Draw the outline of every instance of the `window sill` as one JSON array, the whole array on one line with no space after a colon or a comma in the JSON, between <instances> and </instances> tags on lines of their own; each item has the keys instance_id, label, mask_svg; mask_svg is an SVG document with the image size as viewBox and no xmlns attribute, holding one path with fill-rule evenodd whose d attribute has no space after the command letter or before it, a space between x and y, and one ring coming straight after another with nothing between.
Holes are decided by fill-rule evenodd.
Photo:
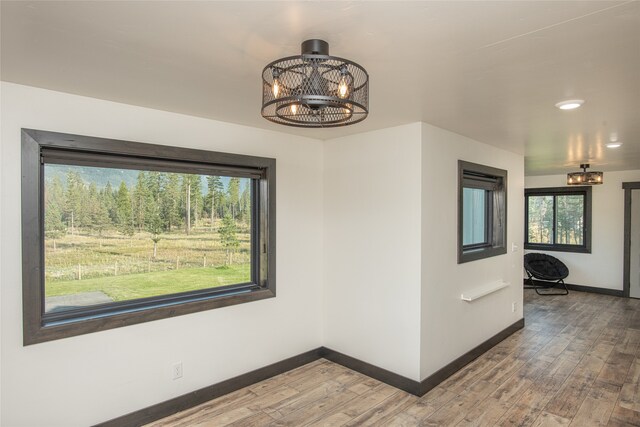
<instances>
[{"instance_id":1,"label":"window sill","mask_svg":"<svg viewBox=\"0 0 640 427\"><path fill-rule=\"evenodd\" d=\"M582 246L558 245L544 245L528 244L524 244L524 250L549 251L561 252L576 253L591 253L591 249L587 247Z\"/></svg>"},{"instance_id":2,"label":"window sill","mask_svg":"<svg viewBox=\"0 0 640 427\"><path fill-rule=\"evenodd\" d=\"M95 332L162 319L218 308L276 297L275 292L270 289L260 288L240 293L217 296L212 296L205 298L198 298L173 304L157 305L149 306L137 309L130 309L124 308L118 311L96 316L71 318L63 321L57 320L47 322L42 326L36 326L25 336L24 345L29 345Z\"/></svg>"},{"instance_id":3,"label":"window sill","mask_svg":"<svg viewBox=\"0 0 640 427\"><path fill-rule=\"evenodd\" d=\"M464 263L477 260L496 256L508 253L505 246L497 246L495 247L480 248L471 250L464 251L459 254L458 260L458 264Z\"/></svg>"}]
</instances>

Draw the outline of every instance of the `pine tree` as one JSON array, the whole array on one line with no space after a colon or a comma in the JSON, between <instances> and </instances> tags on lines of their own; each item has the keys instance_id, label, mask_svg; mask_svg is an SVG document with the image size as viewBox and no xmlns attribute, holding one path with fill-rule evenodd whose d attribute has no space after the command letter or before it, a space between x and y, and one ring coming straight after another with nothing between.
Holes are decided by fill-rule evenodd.
<instances>
[{"instance_id":1,"label":"pine tree","mask_svg":"<svg viewBox=\"0 0 640 427\"><path fill-rule=\"evenodd\" d=\"M53 244L53 250L56 250L56 240L63 236L66 231L66 227L62 219L62 213L58 203L55 202L45 206L45 237L52 240Z\"/></svg>"},{"instance_id":2,"label":"pine tree","mask_svg":"<svg viewBox=\"0 0 640 427\"><path fill-rule=\"evenodd\" d=\"M163 219L161 215L161 210L159 204L153 203L147 212L146 229L151 235L151 239L154 245L153 248L153 258L155 259L157 256L157 247L158 243L161 239L160 235L163 231L164 228Z\"/></svg>"},{"instance_id":3,"label":"pine tree","mask_svg":"<svg viewBox=\"0 0 640 427\"><path fill-rule=\"evenodd\" d=\"M109 181L106 185L103 190L102 188L101 195L101 202L107 211L110 219L110 223L116 222L115 201L114 191Z\"/></svg>"},{"instance_id":4,"label":"pine tree","mask_svg":"<svg viewBox=\"0 0 640 427\"><path fill-rule=\"evenodd\" d=\"M157 247L158 243L161 239L160 235L168 225L166 219L162 214L162 203L161 196L164 192L164 188L168 179L165 173L153 172L149 172L146 181L147 186L146 190L145 211L145 230L151 234L151 239L153 243L153 258L157 258Z\"/></svg>"},{"instance_id":5,"label":"pine tree","mask_svg":"<svg viewBox=\"0 0 640 427\"><path fill-rule=\"evenodd\" d=\"M166 222L166 229L170 232L173 226L178 226L181 220L180 209L180 198L181 192L180 187L179 174L172 173L168 174L165 187L161 195L162 214Z\"/></svg>"},{"instance_id":6,"label":"pine tree","mask_svg":"<svg viewBox=\"0 0 640 427\"><path fill-rule=\"evenodd\" d=\"M194 220L193 224L196 225L199 215L199 210L202 209L201 194L200 185L201 187L200 175L182 174L183 211L185 222L185 230L186 234L190 234L192 227L192 217Z\"/></svg>"},{"instance_id":7,"label":"pine tree","mask_svg":"<svg viewBox=\"0 0 640 427\"><path fill-rule=\"evenodd\" d=\"M202 187L201 176L199 175L191 175L192 184L191 187L191 200L193 208L194 222L194 226L197 227L199 220L202 216L202 212L204 207L201 188Z\"/></svg>"},{"instance_id":8,"label":"pine tree","mask_svg":"<svg viewBox=\"0 0 640 427\"><path fill-rule=\"evenodd\" d=\"M240 216L239 214L240 219L249 223L251 219L251 202L250 189L248 184L244 189L241 195L240 202Z\"/></svg>"},{"instance_id":9,"label":"pine tree","mask_svg":"<svg viewBox=\"0 0 640 427\"><path fill-rule=\"evenodd\" d=\"M95 182L91 182L88 188L88 192L84 195L83 200L84 209L82 222L83 226L92 229L97 227L94 221L98 215L98 211L100 206L99 194Z\"/></svg>"},{"instance_id":10,"label":"pine tree","mask_svg":"<svg viewBox=\"0 0 640 427\"><path fill-rule=\"evenodd\" d=\"M235 249L239 247L239 241L237 237L237 230L236 225L234 221L230 215L225 215L222 221L222 224L218 231L220 236L220 240L222 245L226 250L227 258L227 265L230 265L232 262L232 254Z\"/></svg>"},{"instance_id":11,"label":"pine tree","mask_svg":"<svg viewBox=\"0 0 640 427\"><path fill-rule=\"evenodd\" d=\"M223 190L223 185L219 176L207 176L207 182L208 188L207 201L209 205L210 225L210 230L213 232L216 213L216 209L222 204L220 203Z\"/></svg>"},{"instance_id":12,"label":"pine tree","mask_svg":"<svg viewBox=\"0 0 640 427\"><path fill-rule=\"evenodd\" d=\"M65 198L65 191L64 186L60 180L59 176L55 175L52 180L50 184L45 183L45 206L48 206L52 204L56 205L63 215L63 209L66 203Z\"/></svg>"},{"instance_id":13,"label":"pine tree","mask_svg":"<svg viewBox=\"0 0 640 427\"><path fill-rule=\"evenodd\" d=\"M145 215L147 207L148 197L148 182L146 173L143 171L139 171L135 188L133 192L133 202L132 206L133 218L135 225L140 232L145 228Z\"/></svg>"},{"instance_id":14,"label":"pine tree","mask_svg":"<svg viewBox=\"0 0 640 427\"><path fill-rule=\"evenodd\" d=\"M69 171L66 176L67 184L65 195L64 217L68 224L72 234L76 234L76 229L80 223L81 212L83 200L82 195L84 184L80 176L77 172Z\"/></svg>"},{"instance_id":15,"label":"pine tree","mask_svg":"<svg viewBox=\"0 0 640 427\"><path fill-rule=\"evenodd\" d=\"M230 178L228 186L228 199L232 218L235 220L237 215L239 203L239 191L240 183L239 178L233 177L235 178Z\"/></svg>"},{"instance_id":16,"label":"pine tree","mask_svg":"<svg viewBox=\"0 0 640 427\"><path fill-rule=\"evenodd\" d=\"M185 233L189 236L191 229L191 215L192 211L191 202L191 182L190 175L184 174L182 177L182 191L184 199L184 209L183 209L185 221Z\"/></svg>"},{"instance_id":17,"label":"pine tree","mask_svg":"<svg viewBox=\"0 0 640 427\"><path fill-rule=\"evenodd\" d=\"M103 231L108 228L112 225L107 206L102 202L103 197L99 196L96 200L96 203L93 208L92 213L92 225L95 230L97 230L99 236L102 236Z\"/></svg>"},{"instance_id":18,"label":"pine tree","mask_svg":"<svg viewBox=\"0 0 640 427\"><path fill-rule=\"evenodd\" d=\"M67 228L63 219L63 208L65 205L65 194L64 187L57 174L50 183L45 182L44 205L45 203L45 237L52 240L54 250L56 250L56 240L63 236L66 232Z\"/></svg>"},{"instance_id":19,"label":"pine tree","mask_svg":"<svg viewBox=\"0 0 640 427\"><path fill-rule=\"evenodd\" d=\"M125 183L121 182L120 186L116 194L116 213L118 229L121 233L131 237L134 233L131 198L129 191Z\"/></svg>"}]
</instances>

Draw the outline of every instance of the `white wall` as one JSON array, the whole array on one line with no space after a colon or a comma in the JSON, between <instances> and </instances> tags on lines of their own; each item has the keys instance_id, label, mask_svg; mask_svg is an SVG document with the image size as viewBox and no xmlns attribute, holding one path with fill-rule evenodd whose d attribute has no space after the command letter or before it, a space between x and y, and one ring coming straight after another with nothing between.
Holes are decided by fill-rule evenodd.
<instances>
[{"instance_id":1,"label":"white wall","mask_svg":"<svg viewBox=\"0 0 640 427\"><path fill-rule=\"evenodd\" d=\"M0 385L3 384L2 377L2 349L1 328L0 324ZM0 386L0 420L0 425L2 425L2 387ZM2 209L0 209L0 242L2 242ZM2 318L2 292L0 292L0 321ZM2 262L0 261L0 289L2 288ZM0 136L2 133L2 108L0 108ZM0 137L0 165L2 165L2 141ZM0 199L2 196L2 173L0 173ZM0 260L2 260L2 246L0 243ZM2 87L0 84L0 100L2 97Z\"/></svg>"},{"instance_id":2,"label":"white wall","mask_svg":"<svg viewBox=\"0 0 640 427\"><path fill-rule=\"evenodd\" d=\"M327 347L381 367L415 380L419 380L420 276L420 123L402 126L325 141L324 215L325 247L324 273L325 291L324 342Z\"/></svg>"},{"instance_id":3,"label":"white wall","mask_svg":"<svg viewBox=\"0 0 640 427\"><path fill-rule=\"evenodd\" d=\"M624 201L624 191L622 187L622 182L640 181L640 169L631 171L604 172L604 184L592 186L592 252L588 254L551 251L547 253L561 260L566 264L570 271L567 283L586 286L623 290L623 265ZM561 187L566 185L566 174L561 175L535 176L526 177L525 184L526 188Z\"/></svg>"},{"instance_id":4,"label":"white wall","mask_svg":"<svg viewBox=\"0 0 640 427\"><path fill-rule=\"evenodd\" d=\"M318 347L321 342L322 229L320 225L323 210L322 187L323 147L319 141L283 134L6 83L1 83L2 157L0 161L0 234L0 256L2 415L3 426L59 426L90 425L122 415ZM20 131L23 127L144 142L272 157L277 158L277 298L270 299L29 346L22 347L20 196ZM170 365L177 360L184 363L184 378L174 381L170 377Z\"/></svg>"},{"instance_id":5,"label":"white wall","mask_svg":"<svg viewBox=\"0 0 640 427\"><path fill-rule=\"evenodd\" d=\"M420 372L423 379L513 323L523 317L522 265L524 161L523 157L423 123L422 128L422 223L421 366ZM458 159L508 170L507 219L507 254L457 265L457 245ZM510 286L473 302L462 301L460 295L499 280L507 281ZM511 247L512 242L518 246L518 251L512 252ZM517 302L516 312L512 313L511 304Z\"/></svg>"}]
</instances>

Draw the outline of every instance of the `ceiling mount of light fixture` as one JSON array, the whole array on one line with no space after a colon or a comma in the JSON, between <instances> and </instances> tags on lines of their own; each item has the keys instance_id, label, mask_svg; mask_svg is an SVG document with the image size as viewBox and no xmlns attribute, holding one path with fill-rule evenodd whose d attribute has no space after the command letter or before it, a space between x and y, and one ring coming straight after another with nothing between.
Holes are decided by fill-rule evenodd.
<instances>
[{"instance_id":1,"label":"ceiling mount of light fixture","mask_svg":"<svg viewBox=\"0 0 640 427\"><path fill-rule=\"evenodd\" d=\"M571 110L576 109L580 107L584 104L585 101L580 99L574 99L570 100L567 100L559 102L555 104L556 107L562 110Z\"/></svg>"},{"instance_id":2,"label":"ceiling mount of light fixture","mask_svg":"<svg viewBox=\"0 0 640 427\"><path fill-rule=\"evenodd\" d=\"M290 126L315 128L344 126L360 122L368 116L369 78L365 69L352 61L337 57L329 56L329 46L327 42L319 39L305 40L301 45L301 55L283 58L268 64L264 69L262 75L262 116L273 122Z\"/></svg>"},{"instance_id":3,"label":"ceiling mount of light fixture","mask_svg":"<svg viewBox=\"0 0 640 427\"><path fill-rule=\"evenodd\" d=\"M584 171L568 173L567 176L567 185L594 185L603 184L603 172L599 171L587 171L591 164L581 164L580 167Z\"/></svg>"}]
</instances>

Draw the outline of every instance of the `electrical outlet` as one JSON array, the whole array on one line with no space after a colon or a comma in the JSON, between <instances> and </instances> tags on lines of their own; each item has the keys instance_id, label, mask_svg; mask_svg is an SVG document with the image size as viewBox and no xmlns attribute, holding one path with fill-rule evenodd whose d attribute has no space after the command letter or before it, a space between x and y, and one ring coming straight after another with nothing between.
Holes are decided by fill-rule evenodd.
<instances>
[{"instance_id":1,"label":"electrical outlet","mask_svg":"<svg viewBox=\"0 0 640 427\"><path fill-rule=\"evenodd\" d=\"M517 245L514 243L512 243L511 251L513 252L517 252L518 248L519 248L518 245Z\"/></svg>"},{"instance_id":2,"label":"electrical outlet","mask_svg":"<svg viewBox=\"0 0 640 427\"><path fill-rule=\"evenodd\" d=\"M183 377L183 367L182 362L178 362L172 365L172 378L175 380Z\"/></svg>"},{"instance_id":3,"label":"electrical outlet","mask_svg":"<svg viewBox=\"0 0 640 427\"><path fill-rule=\"evenodd\" d=\"M515 302L512 302L512 312L515 313L517 308L517 302L513 301Z\"/></svg>"}]
</instances>

